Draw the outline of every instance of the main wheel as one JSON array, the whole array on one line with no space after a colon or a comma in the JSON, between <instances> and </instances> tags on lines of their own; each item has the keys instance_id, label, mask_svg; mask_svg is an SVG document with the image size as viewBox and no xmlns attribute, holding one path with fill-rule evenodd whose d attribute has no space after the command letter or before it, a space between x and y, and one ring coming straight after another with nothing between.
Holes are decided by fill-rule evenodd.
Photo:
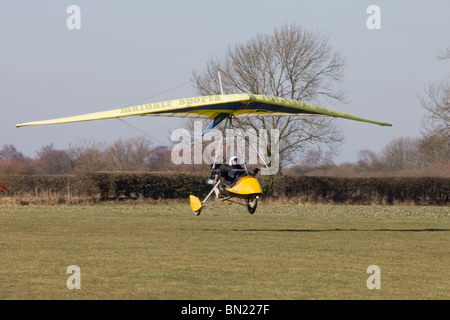
<instances>
[{"instance_id":1,"label":"main wheel","mask_svg":"<svg viewBox=\"0 0 450 320\"><path fill-rule=\"evenodd\" d=\"M249 213L252 214L256 211L258 200L258 198L254 197L256 198L249 199L247 202L247 208Z\"/></svg>"},{"instance_id":2,"label":"main wheel","mask_svg":"<svg viewBox=\"0 0 450 320\"><path fill-rule=\"evenodd\" d=\"M199 216L201 213L201 209L198 210L194 212L196 216Z\"/></svg>"}]
</instances>

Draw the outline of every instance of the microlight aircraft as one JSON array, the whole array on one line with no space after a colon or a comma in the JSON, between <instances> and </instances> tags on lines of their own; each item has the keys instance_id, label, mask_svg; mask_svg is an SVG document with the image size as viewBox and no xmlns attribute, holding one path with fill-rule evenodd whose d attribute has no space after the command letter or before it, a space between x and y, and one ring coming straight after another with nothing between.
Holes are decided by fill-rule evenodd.
<instances>
[{"instance_id":1,"label":"microlight aircraft","mask_svg":"<svg viewBox=\"0 0 450 320\"><path fill-rule=\"evenodd\" d=\"M392 124L359 117L336 110L323 107L300 101L264 95L242 93L240 94L227 94L195 97L189 98L156 102L117 109L61 118L17 124L16 127L47 125L109 119L133 116L152 116L212 119L212 122L203 133L204 134L225 120L224 133L226 128L233 128L233 121L241 127L239 119L249 117L292 116L310 116L314 115L341 118L384 126L392 126ZM258 200L263 193L261 185L255 174L250 174L245 166L245 174L232 186L225 186L215 161L212 167L212 174L209 183L214 186L211 191L202 201L194 195L190 196L191 208L197 216L204 207L220 201L229 201L233 198L243 199L250 214L255 212ZM219 190L218 200L207 203L213 192Z\"/></svg>"}]
</instances>

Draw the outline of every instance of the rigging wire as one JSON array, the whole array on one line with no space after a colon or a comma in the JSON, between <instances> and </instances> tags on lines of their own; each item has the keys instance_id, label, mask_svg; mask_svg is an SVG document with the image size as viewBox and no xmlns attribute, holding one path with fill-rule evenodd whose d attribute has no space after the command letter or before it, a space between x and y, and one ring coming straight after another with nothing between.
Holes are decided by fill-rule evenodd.
<instances>
[{"instance_id":1,"label":"rigging wire","mask_svg":"<svg viewBox=\"0 0 450 320\"><path fill-rule=\"evenodd\" d=\"M137 101L131 103L125 106L126 107L134 105L139 103L147 99L153 98L155 97L171 91L186 85L192 82L188 81L181 84L180 84L168 89L155 94L144 98Z\"/></svg>"},{"instance_id":2,"label":"rigging wire","mask_svg":"<svg viewBox=\"0 0 450 320\"><path fill-rule=\"evenodd\" d=\"M120 121L124 124L137 131L146 136L152 140L155 140L159 142L163 145L166 145L166 143L157 138L150 135L146 132L135 126L127 122L120 118L118 118L116 119Z\"/></svg>"},{"instance_id":3,"label":"rigging wire","mask_svg":"<svg viewBox=\"0 0 450 320\"><path fill-rule=\"evenodd\" d=\"M146 100L163 94L179 88L184 86L190 83L190 81L188 81L168 89L152 95L139 100L131 103L123 107L127 107L135 105L141 102ZM157 138L152 136L146 132L139 128L127 122L121 118L115 118L118 120L122 123L126 125L153 140L155 140L159 142L163 145L167 145L167 142L164 142Z\"/></svg>"}]
</instances>

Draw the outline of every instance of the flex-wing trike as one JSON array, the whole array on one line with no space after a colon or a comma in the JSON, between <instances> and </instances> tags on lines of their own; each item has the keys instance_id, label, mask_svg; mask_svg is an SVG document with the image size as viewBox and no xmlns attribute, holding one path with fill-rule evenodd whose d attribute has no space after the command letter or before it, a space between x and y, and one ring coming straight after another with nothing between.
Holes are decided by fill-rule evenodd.
<instances>
[{"instance_id":1,"label":"flex-wing trike","mask_svg":"<svg viewBox=\"0 0 450 320\"><path fill-rule=\"evenodd\" d=\"M250 117L297 116L326 116L347 119L375 124L382 126L392 126L391 124L351 115L340 111L286 98L255 94L242 93L238 94L204 96L157 102L134 106L67 117L17 124L16 127L46 125L79 122L135 116L151 116L214 119L207 130L211 129L224 120L226 120L225 129L234 119ZM234 198L244 200L249 212L254 213L256 209L257 203L263 192L259 180L246 169L245 174L233 185L229 186L223 185L215 160L213 170L213 175L209 182L214 186L203 201L191 194L190 198L191 208L198 215L204 207L219 201L230 201ZM206 203L214 191L218 197L216 201Z\"/></svg>"},{"instance_id":2,"label":"flex-wing trike","mask_svg":"<svg viewBox=\"0 0 450 320\"><path fill-rule=\"evenodd\" d=\"M214 204L218 202L229 201L238 204L247 206L248 212L253 215L257 207L258 200L262 194L262 187L256 176L260 168L249 170L245 162L243 163L243 167L237 163L238 159L237 157L231 157L229 165L219 164L217 162L218 152L211 167L212 172L209 179L207 179L207 183L214 186L203 201L194 195L190 195L190 200L191 208L198 217L204 207ZM215 119L207 129L202 133L204 134L212 128L218 125L221 121L225 119L225 125L224 125L221 139L219 143L219 148L221 147L226 129L234 129L233 121L239 124L239 128L243 129L238 119L232 114L226 114L220 119ZM266 162L248 137L243 136L254 149L258 155L262 163L267 166ZM211 202L207 202L214 192L216 196L216 200ZM245 201L245 203L231 200L233 197ZM241 157L243 152L237 143ZM233 178L230 180L228 174L230 171ZM236 161L234 166L232 162L233 158Z\"/></svg>"},{"instance_id":3,"label":"flex-wing trike","mask_svg":"<svg viewBox=\"0 0 450 320\"><path fill-rule=\"evenodd\" d=\"M221 173L220 166L216 167L212 167L212 172L211 176L207 181L207 183L213 185L212 189L204 199L203 201L194 195L190 195L190 203L192 209L196 215L200 215L202 209L207 206L214 204L218 202L229 201L238 204L247 206L248 212L253 215L257 207L258 200L262 194L262 188L260 183L256 177L257 169L250 174L247 169L233 169L243 171L241 176L233 185L227 185L224 178ZM214 201L207 203L207 201L214 192L218 198ZM245 204L240 202L231 200L232 198L236 198L245 200Z\"/></svg>"}]
</instances>

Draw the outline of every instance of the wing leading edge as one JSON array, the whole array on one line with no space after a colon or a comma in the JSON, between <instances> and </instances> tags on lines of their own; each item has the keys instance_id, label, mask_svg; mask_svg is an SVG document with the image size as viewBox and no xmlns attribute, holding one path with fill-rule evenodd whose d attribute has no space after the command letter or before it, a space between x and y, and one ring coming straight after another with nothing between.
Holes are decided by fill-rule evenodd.
<instances>
[{"instance_id":1,"label":"wing leading edge","mask_svg":"<svg viewBox=\"0 0 450 320\"><path fill-rule=\"evenodd\" d=\"M68 123L108 119L132 116L160 116L171 117L202 118L219 119L225 114L232 114L239 118L255 116L282 116L305 115L322 115L347 119L375 124L382 126L392 126L392 124L364 118L348 114L340 111L319 106L303 102L277 97L262 95L244 94L218 95L197 97L164 101L99 112L40 121L28 122L16 125L16 127L44 125Z\"/></svg>"}]
</instances>

